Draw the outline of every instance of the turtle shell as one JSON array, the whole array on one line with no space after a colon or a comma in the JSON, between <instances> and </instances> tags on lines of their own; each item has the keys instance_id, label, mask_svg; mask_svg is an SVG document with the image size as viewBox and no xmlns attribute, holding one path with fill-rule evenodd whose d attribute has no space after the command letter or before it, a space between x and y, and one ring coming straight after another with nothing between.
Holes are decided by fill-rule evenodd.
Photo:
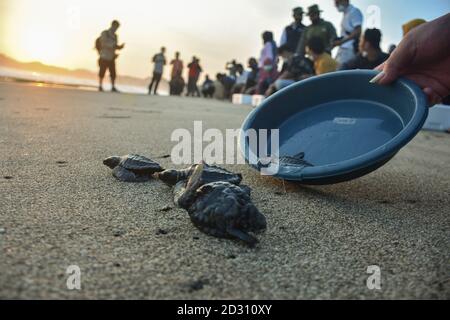
<instances>
[{"instance_id":1,"label":"turtle shell","mask_svg":"<svg viewBox=\"0 0 450 320\"><path fill-rule=\"evenodd\" d=\"M131 171L135 171L144 172L151 174L157 172L165 170L160 166L160 164L150 159L143 156L134 154L129 155L123 156L121 162L118 164L122 167Z\"/></svg>"},{"instance_id":2,"label":"turtle shell","mask_svg":"<svg viewBox=\"0 0 450 320\"><path fill-rule=\"evenodd\" d=\"M264 216L256 207L252 202L250 198L250 189L246 186L239 186L226 182L221 181L202 185L197 191L195 195L195 200L187 210L193 224L202 231L213 236L227 238L236 238L245 242L250 245L255 245L258 239L247 233L260 231L266 229L266 220Z\"/></svg>"},{"instance_id":3,"label":"turtle shell","mask_svg":"<svg viewBox=\"0 0 450 320\"><path fill-rule=\"evenodd\" d=\"M242 175L234 173L220 167L213 165L209 165L205 163L201 163L202 167L202 171L200 179L202 184L205 184L218 181L225 181L234 184L238 185L242 180ZM158 175L159 179L166 183L170 185L176 185L179 181L184 180L189 180L192 174L199 165L199 163L188 168L179 170L172 169L163 171Z\"/></svg>"}]
</instances>

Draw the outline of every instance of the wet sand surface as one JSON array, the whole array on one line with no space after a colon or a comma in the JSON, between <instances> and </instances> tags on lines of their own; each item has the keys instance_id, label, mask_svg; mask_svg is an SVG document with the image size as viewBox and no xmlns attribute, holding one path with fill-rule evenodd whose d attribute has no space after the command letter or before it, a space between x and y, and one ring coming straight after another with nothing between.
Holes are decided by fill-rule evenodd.
<instances>
[{"instance_id":1,"label":"wet sand surface","mask_svg":"<svg viewBox=\"0 0 450 320\"><path fill-rule=\"evenodd\" d=\"M193 129L193 120L202 120L204 128L239 128L250 107L203 99L156 97L37 87L18 84L0 84L0 298L75 299L85 298L130 299L295 299L450 298L450 135L423 131L387 165L370 175L350 182L329 186L308 187L263 176L244 165L224 166L228 169L243 174L243 182L253 188L252 200L267 217L268 230L258 236L260 242L254 250L235 242L206 236L192 225L185 211L173 206L171 189L158 181L136 184L120 183L112 177L111 170L102 164L102 158L116 154L137 153L156 158L170 153L175 143L170 141L171 132L177 128ZM371 264L381 267L381 290L369 290L366 285L367 269ZM77 264L81 270L81 290L68 290L66 268ZM170 158L157 159L164 167L171 167Z\"/></svg>"}]
</instances>

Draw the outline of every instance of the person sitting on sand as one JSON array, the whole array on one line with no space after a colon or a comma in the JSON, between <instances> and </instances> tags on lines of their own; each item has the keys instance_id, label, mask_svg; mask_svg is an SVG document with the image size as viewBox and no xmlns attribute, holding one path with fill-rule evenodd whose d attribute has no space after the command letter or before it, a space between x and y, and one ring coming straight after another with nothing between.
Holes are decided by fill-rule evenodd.
<instances>
[{"instance_id":1,"label":"person sitting on sand","mask_svg":"<svg viewBox=\"0 0 450 320\"><path fill-rule=\"evenodd\" d=\"M287 45L282 45L278 50L279 55L283 58L284 62L280 75L272 85L266 90L265 95L269 96L277 91L294 83L304 78L314 75L314 71L313 64L310 60L300 55L294 53Z\"/></svg>"},{"instance_id":2,"label":"person sitting on sand","mask_svg":"<svg viewBox=\"0 0 450 320\"><path fill-rule=\"evenodd\" d=\"M231 90L231 94L240 93L244 90L247 83L247 80L250 72L245 70L242 64L237 64L236 69L236 80L232 89Z\"/></svg>"},{"instance_id":3,"label":"person sitting on sand","mask_svg":"<svg viewBox=\"0 0 450 320\"><path fill-rule=\"evenodd\" d=\"M309 40L306 50L314 62L314 70L316 75L319 75L327 73L336 71L338 64L336 60L332 58L330 54L325 51L325 47L321 39L316 37L314 37Z\"/></svg>"},{"instance_id":4,"label":"person sitting on sand","mask_svg":"<svg viewBox=\"0 0 450 320\"><path fill-rule=\"evenodd\" d=\"M413 19L402 25L403 36L405 36L411 31L417 27L421 25L426 23L426 20L422 19Z\"/></svg>"},{"instance_id":5,"label":"person sitting on sand","mask_svg":"<svg viewBox=\"0 0 450 320\"><path fill-rule=\"evenodd\" d=\"M212 98L214 94L215 89L213 81L210 79L208 75L207 76L206 74L205 79L202 85L202 93L205 98Z\"/></svg>"},{"instance_id":6,"label":"person sitting on sand","mask_svg":"<svg viewBox=\"0 0 450 320\"><path fill-rule=\"evenodd\" d=\"M100 56L98 61L99 67L99 91L103 91L103 79L107 70L109 70L112 88L112 92L118 92L115 86L116 72L116 66L115 61L117 58L116 50L122 50L126 44L118 45L118 38L116 34L117 29L119 28L120 24L117 20L113 20L110 28L102 32L100 37L96 40L96 47L98 51Z\"/></svg>"},{"instance_id":7,"label":"person sitting on sand","mask_svg":"<svg viewBox=\"0 0 450 320\"><path fill-rule=\"evenodd\" d=\"M225 90L224 86L222 82L222 79L224 75L225 74L219 73L216 74L216 79L213 83L215 89L213 97L216 99L221 100L225 99Z\"/></svg>"},{"instance_id":8,"label":"person sitting on sand","mask_svg":"<svg viewBox=\"0 0 450 320\"><path fill-rule=\"evenodd\" d=\"M357 56L353 59L348 62L343 64L340 68L340 70L361 69L372 69L384 62L390 56L381 50L380 44L382 35L379 29L374 28L372 29L367 29L361 37L359 45L359 52Z\"/></svg>"},{"instance_id":9,"label":"person sitting on sand","mask_svg":"<svg viewBox=\"0 0 450 320\"><path fill-rule=\"evenodd\" d=\"M247 77L247 81L245 87L244 87L242 92L248 94L253 94L256 90L256 86L258 78L259 72L259 68L257 60L255 58L251 57L248 61L248 68L250 69Z\"/></svg>"},{"instance_id":10,"label":"person sitting on sand","mask_svg":"<svg viewBox=\"0 0 450 320\"><path fill-rule=\"evenodd\" d=\"M162 77L164 65L166 64L165 51L166 51L165 47L162 47L160 53L154 55L153 59L152 60L154 64L154 66L153 77L148 89L148 94L151 94L153 85L155 85L154 88L154 94L157 95L157 91L160 81Z\"/></svg>"},{"instance_id":11,"label":"person sitting on sand","mask_svg":"<svg viewBox=\"0 0 450 320\"><path fill-rule=\"evenodd\" d=\"M262 94L266 91L269 86L275 81L278 76L277 63L278 63L277 46L273 38L273 33L269 31L265 31L262 35L263 44L263 48L261 52L258 65L260 69L259 75L258 76L257 93Z\"/></svg>"}]
</instances>

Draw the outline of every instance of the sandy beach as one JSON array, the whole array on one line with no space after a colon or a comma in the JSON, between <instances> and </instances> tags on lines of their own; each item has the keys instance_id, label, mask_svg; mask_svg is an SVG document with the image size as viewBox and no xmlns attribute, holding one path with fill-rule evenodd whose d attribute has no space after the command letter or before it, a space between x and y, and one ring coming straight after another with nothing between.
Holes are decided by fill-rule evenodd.
<instances>
[{"instance_id":1,"label":"sandy beach","mask_svg":"<svg viewBox=\"0 0 450 320\"><path fill-rule=\"evenodd\" d=\"M136 184L121 183L113 178L109 169L102 164L102 158L117 154L137 153L156 158L170 153L174 143L170 141L171 132L177 128L193 128L193 120L202 120L205 128L238 128L251 108L212 100L104 93L58 88L44 88L26 84L0 83L0 299L7 299L367 299L414 298L423 299L450 299L450 215L450 135L423 131L389 163L372 174L350 182L329 186L308 187L282 181L269 177L263 177L246 165L224 166L243 175L243 182L253 189L252 200L267 217L268 229L258 236L260 242L254 250L235 242L206 236L192 225L185 210L174 207L170 188L158 181ZM381 267L381 290L369 290L366 285L367 269L371 264ZM81 290L68 290L66 268L77 264L81 270ZM164 167L171 167L170 158L157 159ZM168 205L172 206L169 211L160 210Z\"/></svg>"}]
</instances>

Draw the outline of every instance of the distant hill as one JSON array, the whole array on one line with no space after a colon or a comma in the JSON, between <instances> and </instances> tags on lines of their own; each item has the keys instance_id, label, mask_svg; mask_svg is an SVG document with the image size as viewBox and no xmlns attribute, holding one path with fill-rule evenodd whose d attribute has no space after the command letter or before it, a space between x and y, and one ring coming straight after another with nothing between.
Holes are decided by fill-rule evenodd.
<instances>
[{"instance_id":1,"label":"distant hill","mask_svg":"<svg viewBox=\"0 0 450 320\"><path fill-rule=\"evenodd\" d=\"M18 61L4 54L0 53L0 67L10 68L13 69L26 71L42 73L61 76L70 77L93 80L97 80L97 73L84 69L75 69L73 70L55 66L47 65L40 62L24 62ZM120 83L133 86L145 87L149 85L150 78L143 78L145 79L130 76L122 75L123 76L118 75L117 82ZM167 88L168 84L166 80L163 79L161 82L162 88Z\"/></svg>"}]
</instances>

